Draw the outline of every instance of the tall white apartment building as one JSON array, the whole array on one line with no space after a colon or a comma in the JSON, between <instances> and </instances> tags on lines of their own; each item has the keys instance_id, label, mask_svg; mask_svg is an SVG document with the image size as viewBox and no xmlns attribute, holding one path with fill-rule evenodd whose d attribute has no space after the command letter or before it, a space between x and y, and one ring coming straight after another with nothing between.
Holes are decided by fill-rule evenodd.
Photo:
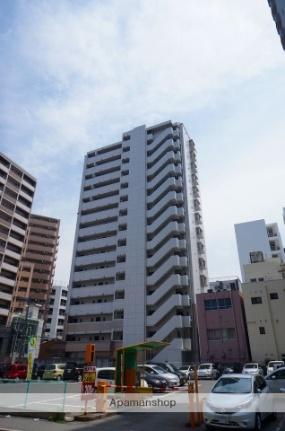
<instances>
[{"instance_id":1,"label":"tall white apartment building","mask_svg":"<svg viewBox=\"0 0 285 431\"><path fill-rule=\"evenodd\" d=\"M33 200L37 180L2 153L0 153L0 324L7 324L10 307L11 305L13 292L15 288L17 274L24 245L24 241Z\"/></svg>"},{"instance_id":2,"label":"tall white apartment building","mask_svg":"<svg viewBox=\"0 0 285 431\"><path fill-rule=\"evenodd\" d=\"M66 350L69 358L82 359L86 342L96 342L96 358L103 361L111 358L116 347L138 343L148 340L165 341L170 344L156 355L156 359L173 361L178 364L183 361L188 362L198 354L194 296L207 288L207 267L194 142L189 136L183 124L168 121L151 127L139 126L123 134L121 141L89 152L85 158L70 282L69 315Z\"/></svg>"},{"instance_id":3,"label":"tall white apartment building","mask_svg":"<svg viewBox=\"0 0 285 431\"><path fill-rule=\"evenodd\" d=\"M242 280L244 283L245 277L244 266L253 263L274 258L279 258L283 263L285 260L285 256L282 241L277 223L266 224L264 219L237 224L235 226L235 230Z\"/></svg>"},{"instance_id":4,"label":"tall white apartment building","mask_svg":"<svg viewBox=\"0 0 285 431\"><path fill-rule=\"evenodd\" d=\"M44 330L43 338L47 340L56 339L63 339L64 335L64 331L66 315L68 288L62 285L53 285L49 298L49 302L48 313Z\"/></svg>"}]
</instances>

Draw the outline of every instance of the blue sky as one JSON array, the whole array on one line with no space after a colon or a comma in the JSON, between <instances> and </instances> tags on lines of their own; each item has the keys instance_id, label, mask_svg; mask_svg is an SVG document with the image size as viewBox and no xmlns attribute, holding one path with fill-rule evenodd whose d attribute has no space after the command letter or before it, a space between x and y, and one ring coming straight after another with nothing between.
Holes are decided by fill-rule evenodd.
<instances>
[{"instance_id":1,"label":"blue sky","mask_svg":"<svg viewBox=\"0 0 285 431\"><path fill-rule=\"evenodd\" d=\"M86 152L99 146L120 140L122 132L141 124L149 125L169 119L183 122L196 143L208 255L209 277L239 274L239 268L234 235L234 223L260 218L278 222L283 235L282 208L285 204L284 179L285 134L284 130L285 58L267 2L259 0L207 0L200 2L193 0L110 0L98 1L13 0L0 2L0 74L2 83L0 89L0 149L39 179L33 211L61 218L61 241L56 273L57 281L68 282L80 186L83 157Z\"/></svg>"}]
</instances>

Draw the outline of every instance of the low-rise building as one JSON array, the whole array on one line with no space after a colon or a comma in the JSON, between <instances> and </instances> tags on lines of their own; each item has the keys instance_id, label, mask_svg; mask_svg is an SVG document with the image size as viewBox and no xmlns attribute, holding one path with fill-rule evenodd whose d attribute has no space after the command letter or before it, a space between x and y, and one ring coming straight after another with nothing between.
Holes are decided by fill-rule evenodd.
<instances>
[{"instance_id":1,"label":"low-rise building","mask_svg":"<svg viewBox=\"0 0 285 431\"><path fill-rule=\"evenodd\" d=\"M200 346L200 360L221 363L243 363L249 360L250 356L242 296L238 290L226 290L220 291L197 294L197 311Z\"/></svg>"},{"instance_id":2,"label":"low-rise building","mask_svg":"<svg viewBox=\"0 0 285 431\"><path fill-rule=\"evenodd\" d=\"M266 362L269 360L281 359L285 360L285 338L284 334L285 326L285 315L284 311L285 297L285 289L284 266L279 258L262 261L249 265L245 265L244 269L246 282L242 286L245 306L246 318L249 340L251 349L252 359L261 362Z\"/></svg>"}]
</instances>

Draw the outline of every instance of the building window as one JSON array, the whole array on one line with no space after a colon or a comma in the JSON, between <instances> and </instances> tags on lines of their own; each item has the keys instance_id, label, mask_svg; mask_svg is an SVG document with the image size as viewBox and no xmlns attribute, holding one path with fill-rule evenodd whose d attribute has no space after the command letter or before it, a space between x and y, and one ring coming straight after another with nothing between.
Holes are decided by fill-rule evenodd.
<instances>
[{"instance_id":1,"label":"building window","mask_svg":"<svg viewBox=\"0 0 285 431\"><path fill-rule=\"evenodd\" d=\"M259 251L252 251L254 252L250 252L250 259L251 263L263 262L264 260L263 252Z\"/></svg>"},{"instance_id":2,"label":"building window","mask_svg":"<svg viewBox=\"0 0 285 431\"><path fill-rule=\"evenodd\" d=\"M127 176L129 174L129 170L124 170L121 172L121 176Z\"/></svg>"},{"instance_id":3,"label":"building window","mask_svg":"<svg viewBox=\"0 0 285 431\"><path fill-rule=\"evenodd\" d=\"M266 331L265 333L265 327L259 327L259 332L261 335L265 335Z\"/></svg>"},{"instance_id":4,"label":"building window","mask_svg":"<svg viewBox=\"0 0 285 431\"><path fill-rule=\"evenodd\" d=\"M212 310L223 309L227 309L232 307L232 303L230 298L220 298L218 299L214 299L204 300L205 311L206 310Z\"/></svg>"},{"instance_id":5,"label":"building window","mask_svg":"<svg viewBox=\"0 0 285 431\"><path fill-rule=\"evenodd\" d=\"M208 340L224 340L224 341L236 338L236 333L235 328L220 328L216 329L208 329L207 332L207 336Z\"/></svg>"},{"instance_id":6,"label":"building window","mask_svg":"<svg viewBox=\"0 0 285 431\"><path fill-rule=\"evenodd\" d=\"M127 209L123 209L119 211L119 215L122 216L124 216L128 214L128 210Z\"/></svg>"},{"instance_id":7,"label":"building window","mask_svg":"<svg viewBox=\"0 0 285 431\"><path fill-rule=\"evenodd\" d=\"M124 189L128 188L128 183L121 183L120 187L122 188L120 189Z\"/></svg>"},{"instance_id":8,"label":"building window","mask_svg":"<svg viewBox=\"0 0 285 431\"><path fill-rule=\"evenodd\" d=\"M119 290L115 292L115 299L123 299L125 298L125 294L124 290Z\"/></svg>"},{"instance_id":9,"label":"building window","mask_svg":"<svg viewBox=\"0 0 285 431\"><path fill-rule=\"evenodd\" d=\"M128 201L128 196L126 195L120 197L120 202L124 202Z\"/></svg>"},{"instance_id":10,"label":"building window","mask_svg":"<svg viewBox=\"0 0 285 431\"><path fill-rule=\"evenodd\" d=\"M277 292L274 292L270 293L270 298L271 300L275 300L279 299L279 296Z\"/></svg>"},{"instance_id":11,"label":"building window","mask_svg":"<svg viewBox=\"0 0 285 431\"><path fill-rule=\"evenodd\" d=\"M121 280L125 280L125 272L120 272L116 274L116 280L119 280L117 281Z\"/></svg>"},{"instance_id":12,"label":"building window","mask_svg":"<svg viewBox=\"0 0 285 431\"><path fill-rule=\"evenodd\" d=\"M124 310L115 310L114 313L114 319L123 319L124 317Z\"/></svg>"},{"instance_id":13,"label":"building window","mask_svg":"<svg viewBox=\"0 0 285 431\"><path fill-rule=\"evenodd\" d=\"M122 240L118 240L118 247L125 246L126 246L127 242L126 239L120 239Z\"/></svg>"},{"instance_id":14,"label":"building window","mask_svg":"<svg viewBox=\"0 0 285 431\"><path fill-rule=\"evenodd\" d=\"M118 256L117 257L117 263L122 263L126 261L126 256L124 255L120 255Z\"/></svg>"},{"instance_id":15,"label":"building window","mask_svg":"<svg viewBox=\"0 0 285 431\"><path fill-rule=\"evenodd\" d=\"M265 280L263 279L265 278L262 277L258 278L259 283L260 282L263 282Z\"/></svg>"},{"instance_id":16,"label":"building window","mask_svg":"<svg viewBox=\"0 0 285 431\"><path fill-rule=\"evenodd\" d=\"M129 162L129 158L124 158L123 160L122 158L122 163L125 164Z\"/></svg>"},{"instance_id":17,"label":"building window","mask_svg":"<svg viewBox=\"0 0 285 431\"><path fill-rule=\"evenodd\" d=\"M205 311L206 310L216 310L217 308L217 303L216 299L213 299L209 300L204 300Z\"/></svg>"},{"instance_id":18,"label":"building window","mask_svg":"<svg viewBox=\"0 0 285 431\"><path fill-rule=\"evenodd\" d=\"M251 297L251 303L254 305L258 304L262 304L262 298L260 297Z\"/></svg>"},{"instance_id":19,"label":"building window","mask_svg":"<svg viewBox=\"0 0 285 431\"><path fill-rule=\"evenodd\" d=\"M123 147L123 152L127 152L130 151L130 146L125 146L127 147Z\"/></svg>"},{"instance_id":20,"label":"building window","mask_svg":"<svg viewBox=\"0 0 285 431\"><path fill-rule=\"evenodd\" d=\"M119 231L126 231L127 229L127 224L120 224L118 227Z\"/></svg>"},{"instance_id":21,"label":"building window","mask_svg":"<svg viewBox=\"0 0 285 431\"><path fill-rule=\"evenodd\" d=\"M218 299L218 308L221 309L227 309L232 307L231 299L229 298L220 298L222 299Z\"/></svg>"},{"instance_id":22,"label":"building window","mask_svg":"<svg viewBox=\"0 0 285 431\"><path fill-rule=\"evenodd\" d=\"M250 278L250 282L257 282L257 279L255 278Z\"/></svg>"}]
</instances>

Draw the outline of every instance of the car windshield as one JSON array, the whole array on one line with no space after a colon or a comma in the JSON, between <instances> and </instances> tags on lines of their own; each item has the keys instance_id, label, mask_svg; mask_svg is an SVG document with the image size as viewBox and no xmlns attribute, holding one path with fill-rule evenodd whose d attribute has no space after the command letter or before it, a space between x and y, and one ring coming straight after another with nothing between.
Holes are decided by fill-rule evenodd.
<instances>
[{"instance_id":1,"label":"car windshield","mask_svg":"<svg viewBox=\"0 0 285 431\"><path fill-rule=\"evenodd\" d=\"M49 365L47 365L46 370L54 370L55 369L55 365L53 364Z\"/></svg>"},{"instance_id":2,"label":"car windshield","mask_svg":"<svg viewBox=\"0 0 285 431\"><path fill-rule=\"evenodd\" d=\"M203 364L205 365L200 365L199 367L200 371L202 369L210 369L211 367L211 365L209 364Z\"/></svg>"},{"instance_id":3,"label":"car windshield","mask_svg":"<svg viewBox=\"0 0 285 431\"><path fill-rule=\"evenodd\" d=\"M251 379L247 378L235 377L222 377L216 384L212 390L213 393L220 393L220 394L224 393L243 394L247 394L252 392L252 384Z\"/></svg>"},{"instance_id":4,"label":"car windshield","mask_svg":"<svg viewBox=\"0 0 285 431\"><path fill-rule=\"evenodd\" d=\"M166 373L166 371L160 367L158 366L153 366L152 369L153 367L153 371L154 369L157 373L162 374Z\"/></svg>"},{"instance_id":5,"label":"car windshield","mask_svg":"<svg viewBox=\"0 0 285 431\"><path fill-rule=\"evenodd\" d=\"M243 367L246 369L258 368L258 365L253 363L251 364L247 364Z\"/></svg>"}]
</instances>

